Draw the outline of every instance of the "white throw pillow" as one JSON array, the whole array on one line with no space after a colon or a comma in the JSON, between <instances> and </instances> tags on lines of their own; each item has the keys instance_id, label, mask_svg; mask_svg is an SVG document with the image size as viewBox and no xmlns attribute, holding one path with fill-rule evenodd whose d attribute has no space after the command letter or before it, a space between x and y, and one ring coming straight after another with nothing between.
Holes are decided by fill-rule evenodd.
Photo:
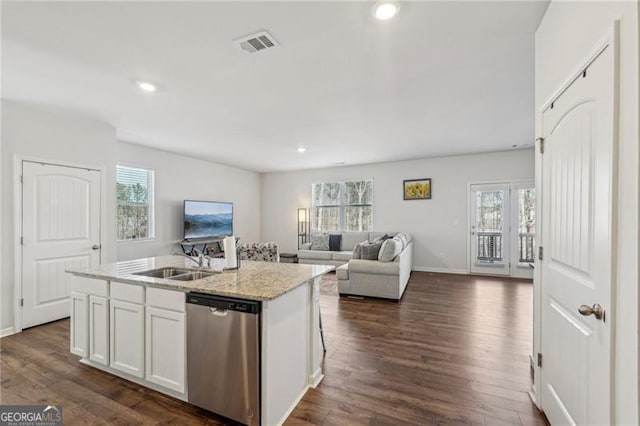
<instances>
[{"instance_id":1,"label":"white throw pillow","mask_svg":"<svg viewBox=\"0 0 640 426\"><path fill-rule=\"evenodd\" d=\"M400 240L402 245L402 249L403 249L408 245L409 241L409 237L404 233L399 233L393 238L396 238Z\"/></svg>"},{"instance_id":2,"label":"white throw pillow","mask_svg":"<svg viewBox=\"0 0 640 426\"><path fill-rule=\"evenodd\" d=\"M362 243L359 243L355 245L353 252L352 259L361 259L362 257Z\"/></svg>"},{"instance_id":3,"label":"white throw pillow","mask_svg":"<svg viewBox=\"0 0 640 426\"><path fill-rule=\"evenodd\" d=\"M378 255L378 260L381 262L391 262L402 252L403 248L403 244L400 238L395 237L384 241Z\"/></svg>"}]
</instances>

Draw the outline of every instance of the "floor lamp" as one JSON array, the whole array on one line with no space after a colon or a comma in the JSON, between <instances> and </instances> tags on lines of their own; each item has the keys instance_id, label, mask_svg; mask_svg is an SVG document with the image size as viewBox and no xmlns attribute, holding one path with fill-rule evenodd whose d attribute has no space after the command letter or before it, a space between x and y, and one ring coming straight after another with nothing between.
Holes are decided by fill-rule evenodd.
<instances>
[{"instance_id":1,"label":"floor lamp","mask_svg":"<svg viewBox=\"0 0 640 426\"><path fill-rule=\"evenodd\" d=\"M308 242L309 238L310 222L310 214L309 209L305 208L298 208L298 217L297 221L298 231L298 250L304 244Z\"/></svg>"}]
</instances>

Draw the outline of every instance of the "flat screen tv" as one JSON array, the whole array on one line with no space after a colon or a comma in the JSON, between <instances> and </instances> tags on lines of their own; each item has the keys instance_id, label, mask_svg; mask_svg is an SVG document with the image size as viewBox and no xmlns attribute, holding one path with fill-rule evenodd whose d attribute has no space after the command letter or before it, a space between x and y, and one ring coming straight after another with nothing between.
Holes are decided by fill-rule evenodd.
<instances>
[{"instance_id":1,"label":"flat screen tv","mask_svg":"<svg viewBox=\"0 0 640 426\"><path fill-rule=\"evenodd\" d=\"M229 202L220 202L204 201L184 200L184 239L194 239L220 237L229 236L233 235L233 204Z\"/></svg>"}]
</instances>

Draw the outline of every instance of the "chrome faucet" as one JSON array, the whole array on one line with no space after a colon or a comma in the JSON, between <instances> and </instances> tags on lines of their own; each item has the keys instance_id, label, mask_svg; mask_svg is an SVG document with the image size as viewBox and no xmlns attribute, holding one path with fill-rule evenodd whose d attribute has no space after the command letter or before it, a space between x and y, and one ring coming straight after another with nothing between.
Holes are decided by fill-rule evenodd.
<instances>
[{"instance_id":1,"label":"chrome faucet","mask_svg":"<svg viewBox=\"0 0 640 426\"><path fill-rule=\"evenodd\" d=\"M176 255L184 257L196 263L199 268L203 268L204 266L204 259L207 258L209 267L210 267L210 258L202 253L199 253L197 260L190 256L184 253L180 252L172 252L171 255Z\"/></svg>"}]
</instances>

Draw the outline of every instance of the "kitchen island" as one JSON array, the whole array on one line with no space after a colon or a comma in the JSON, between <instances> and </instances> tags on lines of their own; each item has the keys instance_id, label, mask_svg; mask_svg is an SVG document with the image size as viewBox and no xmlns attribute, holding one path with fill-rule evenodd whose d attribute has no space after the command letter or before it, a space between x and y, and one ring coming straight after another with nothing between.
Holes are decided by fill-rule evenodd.
<instances>
[{"instance_id":1,"label":"kitchen island","mask_svg":"<svg viewBox=\"0 0 640 426\"><path fill-rule=\"evenodd\" d=\"M259 307L257 381L259 390L257 410L252 406L243 407L241 416L219 412L244 423L269 425L282 424L310 386L315 387L322 378L321 362L322 351L319 328L319 280L322 275L333 270L332 266L243 261L239 270L222 271L223 260L214 259L210 269L200 268L190 259L179 256L163 256L108 264L88 269L68 270L71 276L71 319L70 342L71 352L81 357L80 362L111 373L185 401L189 401L189 377L199 373L189 370L189 360L207 360L209 355L200 351L198 341L187 342L195 323L189 314L186 294L194 301L212 296L239 302L232 305L238 311L250 305ZM229 342L228 348L220 347L220 351L244 346L246 335L242 332L225 335ZM229 407L247 399L246 395L227 395ZM224 355L232 360L245 355L232 353ZM210 308L213 316L222 311ZM238 377L238 381L246 381L247 377ZM227 391L233 393L233 385Z\"/></svg>"}]
</instances>

